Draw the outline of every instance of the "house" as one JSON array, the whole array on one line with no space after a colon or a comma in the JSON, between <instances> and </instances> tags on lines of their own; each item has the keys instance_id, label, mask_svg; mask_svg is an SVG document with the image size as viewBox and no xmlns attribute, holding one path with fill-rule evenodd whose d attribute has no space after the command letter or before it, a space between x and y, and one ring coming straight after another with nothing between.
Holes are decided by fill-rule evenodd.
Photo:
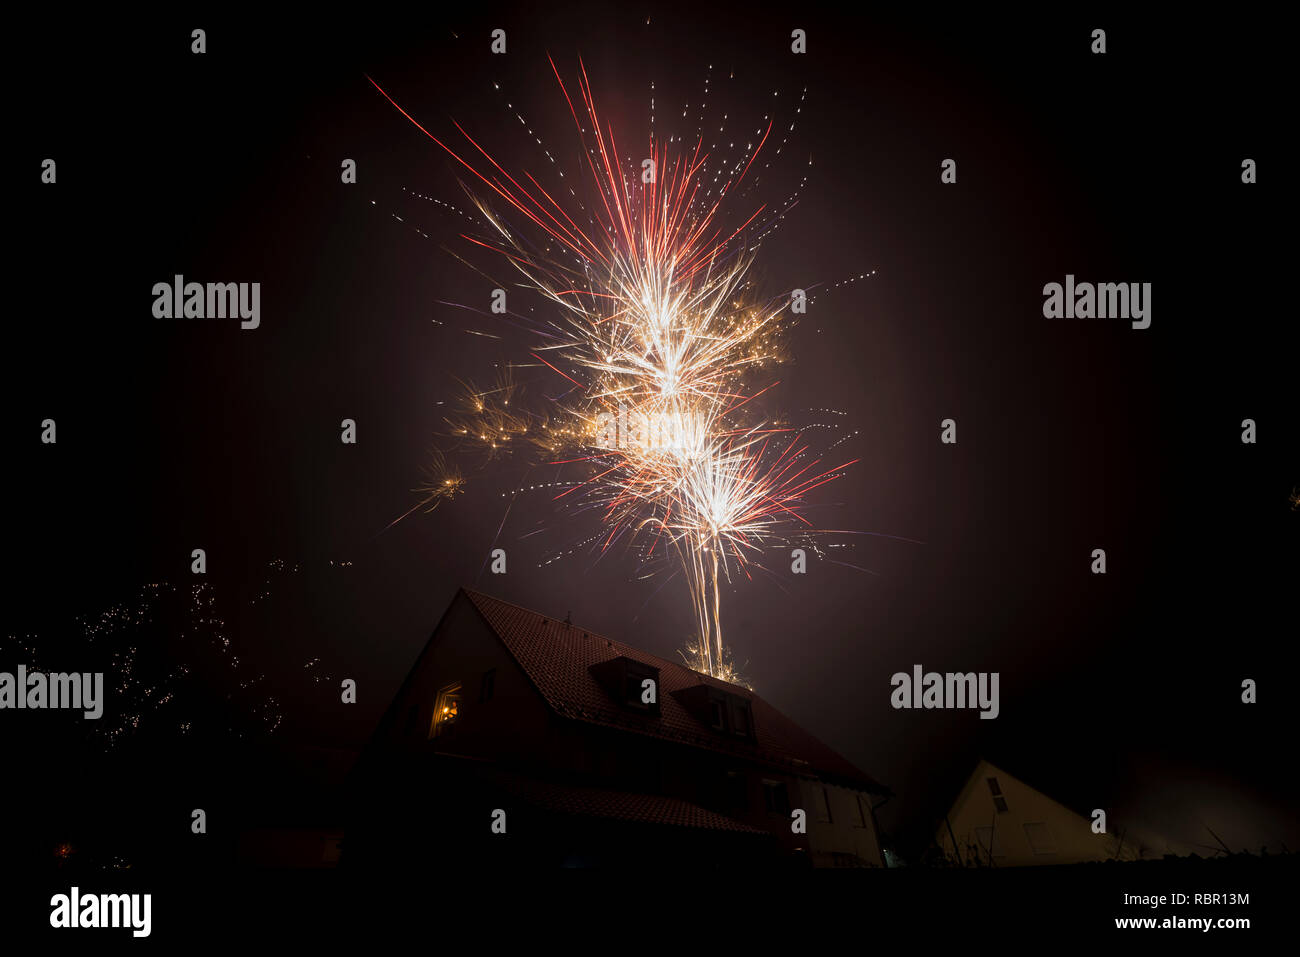
<instances>
[{"instance_id":1,"label":"house","mask_svg":"<svg viewBox=\"0 0 1300 957\"><path fill-rule=\"evenodd\" d=\"M458 592L386 713L357 769L359 803L344 844L344 863L441 856L465 867L484 865L729 865L735 863L799 863L817 866L880 866L882 860L872 803L888 791L748 689L481 593L463 589ZM806 818L806 828L791 827L796 818Z\"/></svg>"},{"instance_id":2,"label":"house","mask_svg":"<svg viewBox=\"0 0 1300 957\"><path fill-rule=\"evenodd\" d=\"M1158 858L1168 853L1186 853L1186 849L1175 846L1148 831L1123 824L1107 812L1106 833L1094 833L1092 808L1076 812L989 762L981 758L936 831L934 840L948 861L968 866L1012 867Z\"/></svg>"}]
</instances>

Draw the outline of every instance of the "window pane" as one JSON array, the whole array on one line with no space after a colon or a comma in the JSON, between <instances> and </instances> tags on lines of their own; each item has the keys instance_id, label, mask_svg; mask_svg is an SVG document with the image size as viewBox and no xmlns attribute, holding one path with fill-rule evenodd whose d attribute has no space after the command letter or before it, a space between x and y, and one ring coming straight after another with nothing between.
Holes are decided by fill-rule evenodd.
<instances>
[{"instance_id":1,"label":"window pane","mask_svg":"<svg viewBox=\"0 0 1300 957\"><path fill-rule=\"evenodd\" d=\"M982 852L987 857L990 845L990 837L992 842L992 853L993 857L1005 856L1002 846L999 833L992 826L979 826L974 829L976 837Z\"/></svg>"},{"instance_id":2,"label":"window pane","mask_svg":"<svg viewBox=\"0 0 1300 957\"><path fill-rule=\"evenodd\" d=\"M1035 855L1050 855L1056 853L1056 847L1053 836L1046 823L1025 823L1024 829L1032 850Z\"/></svg>"},{"instance_id":3,"label":"window pane","mask_svg":"<svg viewBox=\"0 0 1300 957\"><path fill-rule=\"evenodd\" d=\"M726 720L725 709L723 703L715 700L710 702L712 713L712 726L716 729L721 730L725 730L726 726Z\"/></svg>"},{"instance_id":4,"label":"window pane","mask_svg":"<svg viewBox=\"0 0 1300 957\"><path fill-rule=\"evenodd\" d=\"M775 813L788 814L790 810L787 785L782 782L763 780L765 801L768 810Z\"/></svg>"},{"instance_id":5,"label":"window pane","mask_svg":"<svg viewBox=\"0 0 1300 957\"><path fill-rule=\"evenodd\" d=\"M748 708L747 704L740 704L735 709L735 730L737 734L748 735L749 731L748 712Z\"/></svg>"},{"instance_id":6,"label":"window pane","mask_svg":"<svg viewBox=\"0 0 1300 957\"><path fill-rule=\"evenodd\" d=\"M447 733L453 728L458 717L461 694L461 686L458 682L440 691L436 702L431 731L431 736L439 736Z\"/></svg>"}]
</instances>

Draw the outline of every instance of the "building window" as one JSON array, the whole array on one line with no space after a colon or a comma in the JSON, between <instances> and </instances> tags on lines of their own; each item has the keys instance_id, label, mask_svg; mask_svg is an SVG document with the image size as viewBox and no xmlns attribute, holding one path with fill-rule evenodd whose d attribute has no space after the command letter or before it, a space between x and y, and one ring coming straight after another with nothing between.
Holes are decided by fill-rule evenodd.
<instances>
[{"instance_id":1,"label":"building window","mask_svg":"<svg viewBox=\"0 0 1300 957\"><path fill-rule=\"evenodd\" d=\"M833 823L833 818L830 803L828 787L823 786L820 788L821 804L819 819L820 823Z\"/></svg>"},{"instance_id":2,"label":"building window","mask_svg":"<svg viewBox=\"0 0 1300 957\"><path fill-rule=\"evenodd\" d=\"M461 684L456 682L441 689L437 696L430 737L438 737L450 733L454 727L458 717L461 694Z\"/></svg>"},{"instance_id":3,"label":"building window","mask_svg":"<svg viewBox=\"0 0 1300 957\"><path fill-rule=\"evenodd\" d=\"M658 671L654 669L637 667L630 662L625 665L624 704L629 707L645 711L658 711ZM647 692L653 692L653 700L646 701ZM647 681L652 683L647 685Z\"/></svg>"},{"instance_id":4,"label":"building window","mask_svg":"<svg viewBox=\"0 0 1300 957\"><path fill-rule=\"evenodd\" d=\"M864 828L868 827L867 818L867 814L863 799L860 795L856 797L856 803L859 822L858 826Z\"/></svg>"},{"instance_id":5,"label":"building window","mask_svg":"<svg viewBox=\"0 0 1300 957\"><path fill-rule=\"evenodd\" d=\"M722 700L714 699L710 699L711 726L716 730L723 731L727 731L727 717L725 704Z\"/></svg>"},{"instance_id":6,"label":"building window","mask_svg":"<svg viewBox=\"0 0 1300 957\"><path fill-rule=\"evenodd\" d=\"M480 684L480 688L479 703L485 703L494 697L496 669L491 669L483 673Z\"/></svg>"},{"instance_id":7,"label":"building window","mask_svg":"<svg viewBox=\"0 0 1300 957\"><path fill-rule=\"evenodd\" d=\"M661 693L659 668L625 656L621 656L591 664L587 670L617 705L622 708L655 717L660 715L660 699Z\"/></svg>"},{"instance_id":8,"label":"building window","mask_svg":"<svg viewBox=\"0 0 1300 957\"><path fill-rule=\"evenodd\" d=\"M743 697L710 690L708 697L708 722L715 731L732 734L738 737L752 739L754 735L751 703Z\"/></svg>"},{"instance_id":9,"label":"building window","mask_svg":"<svg viewBox=\"0 0 1300 957\"><path fill-rule=\"evenodd\" d=\"M1008 806L997 780L994 776L986 779L991 792L993 796L993 802L998 813L1006 813L1008 810Z\"/></svg>"},{"instance_id":10,"label":"building window","mask_svg":"<svg viewBox=\"0 0 1300 957\"><path fill-rule=\"evenodd\" d=\"M1005 853L1001 844L1000 836L993 826L978 826L973 829L981 851L987 860L990 853L990 843L992 857L1004 857Z\"/></svg>"},{"instance_id":11,"label":"building window","mask_svg":"<svg viewBox=\"0 0 1300 957\"><path fill-rule=\"evenodd\" d=\"M762 783L766 808L770 812L788 816L790 812L790 808L787 785L783 782L768 779L764 779Z\"/></svg>"},{"instance_id":12,"label":"building window","mask_svg":"<svg viewBox=\"0 0 1300 957\"><path fill-rule=\"evenodd\" d=\"M749 702L736 696L732 701L732 730L735 735L746 738L750 737L752 724L751 717L751 706Z\"/></svg>"},{"instance_id":13,"label":"building window","mask_svg":"<svg viewBox=\"0 0 1300 957\"><path fill-rule=\"evenodd\" d=\"M1053 855L1057 852L1054 838L1047 824L1040 822L1036 823L1027 823L1023 825L1026 836L1034 855Z\"/></svg>"}]
</instances>

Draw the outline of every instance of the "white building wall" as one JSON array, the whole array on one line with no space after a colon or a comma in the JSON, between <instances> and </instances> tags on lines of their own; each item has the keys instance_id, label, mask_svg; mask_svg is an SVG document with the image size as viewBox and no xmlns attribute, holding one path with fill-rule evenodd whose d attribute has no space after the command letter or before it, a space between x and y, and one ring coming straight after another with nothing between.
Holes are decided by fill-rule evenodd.
<instances>
[{"instance_id":1,"label":"white building wall","mask_svg":"<svg viewBox=\"0 0 1300 957\"><path fill-rule=\"evenodd\" d=\"M959 861L986 864L991 862L993 866L1029 866L1109 860L1117 854L1125 860L1137 858L1136 845L1126 844L1122 847L1115 833L1094 834L1091 820L1071 810L987 762L981 761L954 803L945 822L940 822L935 838L945 853L952 857L955 838ZM987 779L996 779L1006 810L1000 812Z\"/></svg>"},{"instance_id":2,"label":"white building wall","mask_svg":"<svg viewBox=\"0 0 1300 957\"><path fill-rule=\"evenodd\" d=\"M884 866L872 812L872 797L869 793L824 783L811 779L801 779L799 783L800 806L807 811L809 853L813 864L820 867L849 866ZM826 807L829 800L829 815Z\"/></svg>"}]
</instances>

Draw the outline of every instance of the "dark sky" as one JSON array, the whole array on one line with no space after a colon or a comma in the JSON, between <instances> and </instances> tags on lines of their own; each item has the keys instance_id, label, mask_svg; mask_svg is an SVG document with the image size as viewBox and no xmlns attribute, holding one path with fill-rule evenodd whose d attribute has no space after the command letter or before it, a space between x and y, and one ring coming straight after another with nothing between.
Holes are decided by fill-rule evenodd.
<instances>
[{"instance_id":1,"label":"dark sky","mask_svg":"<svg viewBox=\"0 0 1300 957\"><path fill-rule=\"evenodd\" d=\"M572 75L580 55L610 123L640 133L653 79L664 125L677 104L696 101L711 64L717 108L749 126L808 87L798 126L762 186L778 200L814 160L798 205L763 247L759 265L771 289L825 286L874 270L872 278L818 293L770 403L773 410L841 409L860 434L843 448L862 461L815 499L818 523L915 540L856 536L852 568L816 562L805 577L738 584L724 595L725 632L757 691L895 791L885 824L913 825L941 809L980 754L1076 806L1137 806L1184 839L1203 840L1205 822L1236 846L1299 841L1293 751L1298 513L1286 500L1300 478L1289 251L1279 31L1265 23L1153 24L1119 18L877 20L801 7L723 15L656 4L652 16L615 5L542 13L529 8L322 23L167 19L81 32L46 18L19 30L30 68L11 80L16 144L8 153L15 196L5 388L12 470L8 631L48 635L157 581L188 581L191 548L207 549L211 580L232 607L256 590L269 560L301 565L305 581L275 634L259 634L258 662L290 673L311 653L360 685L360 704L341 717L332 695L291 703L304 742L349 748L363 742L457 587L463 583L672 658L692 624L681 582L638 581L632 556L582 554L537 567L584 532L542 497L519 499L502 527L509 490L550 473L513 458L476 473L462 499L404 520L459 376L488 383L519 348L463 334L464 316L438 301L485 301L486 284L442 248L471 257L462 219L414 193L465 206L452 163L372 89L369 73L433 133L452 136L454 118L517 167L542 172L546 162L492 85L495 80L563 158L576 156L571 123L546 54ZM891 710L889 676L913 666L1001 673L1001 715ZM153 320L151 286L179 273L198 281L261 281L262 325ZM1152 282L1152 327L1042 317L1042 286L1069 273L1087 281ZM494 544L508 548L509 574L488 575L484 559ZM1087 52L1092 27L1108 29L1108 54ZM39 161L57 158L58 185L38 183ZM1259 680L1259 705L1239 703L1242 678ZM57 419L58 446L39 445L39 422ZM509 54L492 57L487 35L506 28ZM957 419L958 445L940 445L939 421ZM791 28L808 30L809 54L790 54ZM188 53L194 26L208 30L208 54ZM358 161L358 185L339 184L342 158ZM1259 184L1239 182L1243 157L1259 161ZM958 184L940 185L939 162L957 159ZM358 445L339 443L342 418L358 421ZM1088 573L1095 547L1107 549L1108 575ZM1258 445L1239 442L1244 417L1258 421Z\"/></svg>"}]
</instances>

